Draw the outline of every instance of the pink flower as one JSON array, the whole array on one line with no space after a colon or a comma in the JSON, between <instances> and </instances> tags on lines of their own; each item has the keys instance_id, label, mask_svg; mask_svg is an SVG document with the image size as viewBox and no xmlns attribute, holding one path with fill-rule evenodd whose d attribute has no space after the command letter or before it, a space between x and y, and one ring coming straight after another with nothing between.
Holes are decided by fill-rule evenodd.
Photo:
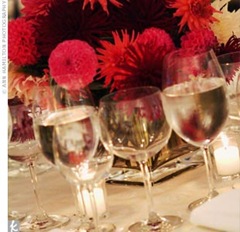
<instances>
[{"instance_id":1,"label":"pink flower","mask_svg":"<svg viewBox=\"0 0 240 232\"><path fill-rule=\"evenodd\" d=\"M152 27L152 28L145 29L144 31L139 37L137 41L138 43L143 45L147 47L149 50L149 52L157 53L158 58L159 56L163 58L168 52L174 50L175 48L175 46L171 38L168 33L161 29Z\"/></svg>"},{"instance_id":2,"label":"pink flower","mask_svg":"<svg viewBox=\"0 0 240 232\"><path fill-rule=\"evenodd\" d=\"M218 43L217 39L213 32L214 31L212 31L208 29L203 29L199 30L195 30L187 33L183 36L181 38L181 47L184 49L191 49L193 54L205 52L211 49L213 49L217 47Z\"/></svg>"},{"instance_id":3,"label":"pink flower","mask_svg":"<svg viewBox=\"0 0 240 232\"><path fill-rule=\"evenodd\" d=\"M82 85L87 85L92 82L96 73L97 68L98 64L97 56L94 49L90 46L87 42L79 40L66 40L58 45L51 53L48 61L49 61L50 74L58 84L67 88L72 89L76 89L84 86Z\"/></svg>"},{"instance_id":4,"label":"pink flower","mask_svg":"<svg viewBox=\"0 0 240 232\"><path fill-rule=\"evenodd\" d=\"M37 32L36 31L30 23L30 22L26 20L23 18L18 18L15 20L13 20L9 22L8 27L9 36L8 37L8 45L9 49L8 53L9 59L15 63L17 65L29 65L36 64L40 55L38 52L36 41L36 36Z\"/></svg>"}]
</instances>

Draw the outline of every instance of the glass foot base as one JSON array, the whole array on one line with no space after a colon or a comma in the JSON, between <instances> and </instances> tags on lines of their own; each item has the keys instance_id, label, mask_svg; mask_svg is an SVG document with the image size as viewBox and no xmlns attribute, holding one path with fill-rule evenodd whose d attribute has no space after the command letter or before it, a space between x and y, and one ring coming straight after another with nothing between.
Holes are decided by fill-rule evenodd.
<instances>
[{"instance_id":1,"label":"glass foot base","mask_svg":"<svg viewBox=\"0 0 240 232\"><path fill-rule=\"evenodd\" d=\"M162 232L160 231L169 232L173 230L173 229L170 223L169 224L166 220L162 220L162 221L158 223L152 224L147 223L147 221L141 221L134 224L130 226L129 225L128 232L141 232L139 231L150 232L157 231Z\"/></svg>"},{"instance_id":2,"label":"glass foot base","mask_svg":"<svg viewBox=\"0 0 240 232\"><path fill-rule=\"evenodd\" d=\"M23 232L43 231L48 231L51 229L60 227L68 223L69 222L69 218L67 216L57 215L53 215L43 216L45 217L34 215L29 215L31 216L27 216L21 224L20 222L20 231Z\"/></svg>"},{"instance_id":3,"label":"glass foot base","mask_svg":"<svg viewBox=\"0 0 240 232\"><path fill-rule=\"evenodd\" d=\"M10 178L14 178L18 177L19 178L24 177L22 178L28 177L30 176L29 169L29 168L25 163L21 163L16 161L10 161L8 165L8 177ZM49 170L53 167L51 164L45 163L36 163L35 167L37 175L41 174Z\"/></svg>"},{"instance_id":4,"label":"glass foot base","mask_svg":"<svg viewBox=\"0 0 240 232\"><path fill-rule=\"evenodd\" d=\"M191 211L196 208L208 201L212 199L213 198L218 195L218 192L214 191L213 192L205 197L199 199L193 202L188 205L188 209Z\"/></svg>"},{"instance_id":5,"label":"glass foot base","mask_svg":"<svg viewBox=\"0 0 240 232\"><path fill-rule=\"evenodd\" d=\"M93 227L94 228L91 228L92 224L90 223L91 224L86 223L88 224L82 224L81 227L80 227L76 230L74 231L79 232L115 232L116 230L116 229L115 225L111 224L102 224L98 225L98 228L97 229Z\"/></svg>"},{"instance_id":6,"label":"glass foot base","mask_svg":"<svg viewBox=\"0 0 240 232\"><path fill-rule=\"evenodd\" d=\"M180 217L173 215L165 215L161 217L162 219L166 221L171 225L173 229L179 226L183 223L183 219Z\"/></svg>"},{"instance_id":7,"label":"glass foot base","mask_svg":"<svg viewBox=\"0 0 240 232\"><path fill-rule=\"evenodd\" d=\"M8 220L12 221L13 220L21 221L22 220L26 217L26 214L25 213L21 213L17 211L13 210L14 211L10 211L8 214Z\"/></svg>"}]
</instances>

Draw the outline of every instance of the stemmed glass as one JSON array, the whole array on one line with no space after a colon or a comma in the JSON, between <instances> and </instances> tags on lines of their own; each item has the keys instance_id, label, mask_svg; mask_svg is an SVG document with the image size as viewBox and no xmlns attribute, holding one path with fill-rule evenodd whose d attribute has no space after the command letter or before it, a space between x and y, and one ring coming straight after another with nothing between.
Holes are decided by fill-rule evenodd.
<instances>
[{"instance_id":1,"label":"stemmed glass","mask_svg":"<svg viewBox=\"0 0 240 232\"><path fill-rule=\"evenodd\" d=\"M163 146L167 143L171 133L171 130L166 120L162 107L160 91L157 87L145 86L147 87L137 87L115 92L105 96L100 99L99 110L99 116L101 131L101 139L106 149L111 153L125 159L130 159L139 163L140 168L143 175L144 185L146 194L148 209L148 216L147 220L137 222L131 225L127 230L132 232L143 231L160 231L166 229L170 229L171 225L163 218L156 213L153 209L152 187L151 178L148 166L148 160L163 148Z\"/></svg>"},{"instance_id":2,"label":"stemmed glass","mask_svg":"<svg viewBox=\"0 0 240 232\"><path fill-rule=\"evenodd\" d=\"M74 228L77 230L89 231L95 227L93 222L88 217L86 210L80 206L86 206L87 202L82 202L85 198L79 198L82 190L91 188L91 197L95 189L95 185L101 182L99 178L92 179L88 177L90 183L86 183L81 179L81 175L87 175L87 172L91 172L93 168L96 168L102 166L103 160L108 161L110 167L112 164L112 156L97 152L97 146L99 142L99 134L94 120L92 121L96 116L96 110L92 96L87 86L85 86L83 82L77 89L70 89L66 86L62 86L55 84L51 85L51 87L45 86L40 87L35 90L33 105L35 133L37 137L43 153L46 157L66 178L70 183L74 199L78 213L79 219L75 220L74 216ZM67 173L72 173L72 168L75 164L80 170L83 160L85 169L84 173L79 173L78 179L73 175ZM62 149L72 149L69 154L69 160L67 161L68 157L63 156L66 159L62 165L58 157L62 158L63 151L65 155L66 150L62 151ZM96 156L95 166L88 167L92 169L87 171L87 164L93 156ZM87 156L81 158L81 152L79 149L87 149L82 151L87 153ZM98 222L98 213L93 213L95 221ZM73 74L69 74L64 76L70 81ZM103 228L116 228L111 225L106 224ZM64 143L64 146L59 146L59 140ZM84 117L92 119L87 123ZM93 204L97 208L99 204ZM55 156L54 153L61 154ZM90 132L85 130L92 129ZM87 152L89 145L90 150ZM69 161L69 165L65 164ZM102 177L100 172L99 177ZM64 129L63 123L66 127ZM93 162L91 159L91 166ZM90 144L92 139L92 145ZM94 209L92 212L96 212ZM109 231L113 230L105 230Z\"/></svg>"},{"instance_id":3,"label":"stemmed glass","mask_svg":"<svg viewBox=\"0 0 240 232\"><path fill-rule=\"evenodd\" d=\"M221 55L217 57L224 74L226 79L227 79L227 88L229 96L229 115L230 119L236 120L240 120L239 103L240 105L240 89L239 85L240 85L239 81L240 73L240 51L235 51L237 52L232 52Z\"/></svg>"},{"instance_id":4,"label":"stemmed glass","mask_svg":"<svg viewBox=\"0 0 240 232\"><path fill-rule=\"evenodd\" d=\"M212 165L210 161L209 145L218 135L224 126L228 115L228 101L226 91L226 82L222 71L214 52L211 50L204 53L193 55L190 51L181 49L170 53L166 56L163 62L163 66L164 70L163 75L162 97L164 110L166 114L167 121L176 133L187 142L195 146L202 148L208 181L209 191L207 196L197 200L189 205L190 210L202 204L217 195L217 193L214 186L212 172Z\"/></svg>"},{"instance_id":5,"label":"stemmed glass","mask_svg":"<svg viewBox=\"0 0 240 232\"><path fill-rule=\"evenodd\" d=\"M8 141L11 148L13 143L14 145L16 141L16 134L20 135L20 132L16 131L18 130L16 123L18 115L18 109L22 104L22 102L21 102L15 98L8 101ZM28 165L24 162L19 162L12 159L8 158L8 177L29 177L30 174L29 171ZM50 166L45 162L40 162L39 159L40 158L38 155L38 159L35 165L35 169L37 174L41 174L50 169ZM14 134L13 138L12 139L12 134ZM14 122L14 126L13 128L13 124ZM33 128L29 129L32 130L32 129ZM21 135L21 136L25 136L23 135Z\"/></svg>"},{"instance_id":6,"label":"stemmed glass","mask_svg":"<svg viewBox=\"0 0 240 232\"><path fill-rule=\"evenodd\" d=\"M23 213L17 212L19 211L12 210L8 212L8 220L22 220L26 215ZM12 117L9 107L8 108L8 142L10 142L12 134L13 124Z\"/></svg>"},{"instance_id":7,"label":"stemmed glass","mask_svg":"<svg viewBox=\"0 0 240 232\"><path fill-rule=\"evenodd\" d=\"M43 208L40 200L38 188L38 181L37 176L35 170L35 162L37 158L41 152L39 149L37 142L34 135L32 121L32 114L31 105L20 104L15 106L16 107L17 114L12 114L13 122L13 132L11 138L11 142L8 146L8 156L15 161L22 162L26 163L29 168L29 170L35 198L37 206L37 210L36 214L30 214L26 216L24 220L20 224L20 231L41 231L50 229L61 226L66 223L69 219L65 216L53 215L48 215Z\"/></svg>"},{"instance_id":8,"label":"stemmed glass","mask_svg":"<svg viewBox=\"0 0 240 232\"><path fill-rule=\"evenodd\" d=\"M43 155L47 160L52 167L56 168L54 159L53 148L53 131L54 125L58 123L58 120L53 120L46 122L46 119L53 113L57 111L68 107L72 107L79 104L80 102L84 102L86 104L92 105L92 99L89 98L88 91L87 89L83 90L75 91L71 93L62 87L56 84L53 79L50 79L50 85L43 85L35 86L33 90L33 97L32 108L34 127L35 135L38 142L39 147ZM77 206L78 198L79 186L73 186L72 184L71 189ZM83 217L84 217L84 209L76 207L77 213ZM83 221L82 218L81 220L73 222L77 225Z\"/></svg>"},{"instance_id":9,"label":"stemmed glass","mask_svg":"<svg viewBox=\"0 0 240 232\"><path fill-rule=\"evenodd\" d=\"M77 228L77 231L81 230L88 231L99 231L108 232L115 231L115 226L111 224L100 224L95 195L94 194L94 185L105 178L106 178L112 166L113 158L111 154L106 152L100 153L97 152L97 148L99 141L99 130L96 110L90 106L80 106L78 107L68 108L57 112L49 117L48 120L58 120L58 124L54 126L53 144L55 163L59 170L70 184L86 188L89 193L93 217L93 220L88 223L84 223Z\"/></svg>"}]
</instances>

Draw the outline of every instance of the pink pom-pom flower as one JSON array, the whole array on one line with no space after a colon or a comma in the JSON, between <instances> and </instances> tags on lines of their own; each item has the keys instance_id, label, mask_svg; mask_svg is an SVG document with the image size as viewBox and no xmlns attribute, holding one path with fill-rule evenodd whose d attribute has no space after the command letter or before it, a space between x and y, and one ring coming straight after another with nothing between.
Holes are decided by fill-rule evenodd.
<instances>
[{"instance_id":1,"label":"pink pom-pom flower","mask_svg":"<svg viewBox=\"0 0 240 232\"><path fill-rule=\"evenodd\" d=\"M192 53L195 54L205 52L211 49L213 49L217 47L218 43L217 39L213 32L214 31L212 31L208 29L203 29L199 30L195 30L187 33L183 36L181 38L181 47L184 49L192 50Z\"/></svg>"},{"instance_id":2,"label":"pink pom-pom flower","mask_svg":"<svg viewBox=\"0 0 240 232\"><path fill-rule=\"evenodd\" d=\"M48 62L49 60L50 75L59 85L69 89L77 89L87 85L92 82L96 73L97 68L98 64L97 56L94 49L90 46L87 42L79 40L66 40L58 45L51 53Z\"/></svg>"}]
</instances>

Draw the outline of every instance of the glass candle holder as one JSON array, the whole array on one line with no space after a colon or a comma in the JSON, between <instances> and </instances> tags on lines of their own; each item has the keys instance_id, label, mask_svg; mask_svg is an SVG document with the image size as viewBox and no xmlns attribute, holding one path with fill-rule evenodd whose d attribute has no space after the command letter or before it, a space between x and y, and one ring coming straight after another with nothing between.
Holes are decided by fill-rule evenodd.
<instances>
[{"instance_id":1,"label":"glass candle holder","mask_svg":"<svg viewBox=\"0 0 240 232\"><path fill-rule=\"evenodd\" d=\"M234 185L234 183L240 181L240 126L228 126L222 131L215 141L211 144L210 148L211 156L213 167L213 175L217 185L224 186L230 184Z\"/></svg>"},{"instance_id":2,"label":"glass candle holder","mask_svg":"<svg viewBox=\"0 0 240 232\"><path fill-rule=\"evenodd\" d=\"M94 189L93 191L95 196L96 202L96 206L100 218L106 218L108 215L107 205L107 201L106 197L107 197L106 191L105 180L104 180L97 183L94 185ZM81 187L79 193L77 194L78 200L78 208L80 215L83 215L87 217L88 218L92 218L93 216L93 214L91 204L91 200L89 192L83 187Z\"/></svg>"}]
</instances>

